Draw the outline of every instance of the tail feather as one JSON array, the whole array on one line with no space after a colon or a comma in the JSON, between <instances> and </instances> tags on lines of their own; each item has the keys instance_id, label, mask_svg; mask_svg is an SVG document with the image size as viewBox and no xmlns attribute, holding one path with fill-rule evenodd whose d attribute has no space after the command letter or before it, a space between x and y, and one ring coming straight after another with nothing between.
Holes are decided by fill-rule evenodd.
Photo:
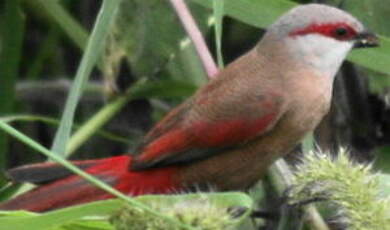
<instances>
[{"instance_id":1,"label":"tail feather","mask_svg":"<svg viewBox=\"0 0 390 230\"><path fill-rule=\"evenodd\" d=\"M96 163L85 171L102 180L123 193L133 196L145 194L158 193L170 193L180 189L174 177L178 169L174 167L156 169L141 171L128 171L129 165L133 159L128 156L120 156L101 160L96 160ZM38 212L46 211L83 203L111 198L114 196L93 185L77 175L72 175L39 187L6 202L0 204L0 210L16 210L21 209ZM88 162L93 163L90 159Z\"/></svg>"},{"instance_id":2,"label":"tail feather","mask_svg":"<svg viewBox=\"0 0 390 230\"><path fill-rule=\"evenodd\" d=\"M73 173L61 165L56 163L49 162L47 163L43 163L31 164L18 167L11 169L7 172L7 177L14 182L18 182L23 183L25 182L37 184L42 184L47 183L64 178L73 174ZM71 163L82 169L86 169L91 167L97 164L103 160L86 160L82 161L75 161Z\"/></svg>"}]
</instances>

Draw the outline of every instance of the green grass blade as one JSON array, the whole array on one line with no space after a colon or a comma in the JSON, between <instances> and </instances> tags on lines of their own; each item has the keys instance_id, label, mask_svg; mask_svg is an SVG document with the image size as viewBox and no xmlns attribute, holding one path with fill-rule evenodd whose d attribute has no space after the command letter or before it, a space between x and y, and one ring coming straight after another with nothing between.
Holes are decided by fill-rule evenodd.
<instances>
[{"instance_id":1,"label":"green grass blade","mask_svg":"<svg viewBox=\"0 0 390 230\"><path fill-rule=\"evenodd\" d=\"M65 154L67 143L70 137L71 130L77 105L81 96L84 86L88 79L91 71L98 59L104 47L105 40L109 31L111 25L114 20L118 7L121 1L119 0L105 0L103 3L99 13L97 17L96 22L87 45L86 50L83 56L79 67L77 71L76 76L65 106L65 109L62 115L60 126L56 134L52 148L52 151L61 155Z\"/></svg>"},{"instance_id":2,"label":"green grass blade","mask_svg":"<svg viewBox=\"0 0 390 230\"><path fill-rule=\"evenodd\" d=\"M182 224L174 219L156 211L149 207L124 194L113 188L104 182L87 173L75 166L65 159L51 151L47 149L27 136L10 126L6 123L0 120L0 129L1 129L19 140L32 148L58 163L59 163L74 173L107 192L129 203L129 204L142 209L150 214L161 218L185 229L193 229L186 225Z\"/></svg>"},{"instance_id":3,"label":"green grass blade","mask_svg":"<svg viewBox=\"0 0 390 230\"><path fill-rule=\"evenodd\" d=\"M111 214L123 205L123 201L116 199L110 200L91 203L80 206L75 206L54 211L46 213L39 215L32 213L26 216L12 216L0 218L0 230L6 230L11 226L13 230L25 230L27 229L32 230L51 229L81 218L87 216L108 216Z\"/></svg>"},{"instance_id":4,"label":"green grass blade","mask_svg":"<svg viewBox=\"0 0 390 230\"><path fill-rule=\"evenodd\" d=\"M49 125L58 126L60 122L56 119L52 117L37 115L23 114L19 114L17 115L13 115L0 117L0 121L3 121L7 123L16 122L42 122ZM132 143L132 141L130 141L128 137L121 136L111 132L103 130L99 129L101 130L96 130L96 134L104 138L117 142L123 143L128 145ZM74 129L82 128L79 124L75 124L73 125Z\"/></svg>"},{"instance_id":5,"label":"green grass blade","mask_svg":"<svg viewBox=\"0 0 390 230\"><path fill-rule=\"evenodd\" d=\"M216 47L217 59L218 66L221 70L224 67L222 51L221 47L222 33L222 23L224 11L224 1L218 0L213 0L213 15L215 22L214 26Z\"/></svg>"},{"instance_id":6,"label":"green grass blade","mask_svg":"<svg viewBox=\"0 0 390 230\"><path fill-rule=\"evenodd\" d=\"M38 4L40 9L41 7L45 12L51 18L59 25L61 29L65 31L65 32L78 47L82 50L85 48L88 38L88 32L70 15L58 1L50 0L49 1L45 0L39 0L37 1L25 0L31 4Z\"/></svg>"},{"instance_id":7,"label":"green grass blade","mask_svg":"<svg viewBox=\"0 0 390 230\"><path fill-rule=\"evenodd\" d=\"M6 0L4 7L4 14L2 24L1 48L0 59L0 115L8 114L13 111L15 86L17 77L18 77L19 65L21 58L21 52L24 30L24 18L21 11L21 5L20 0ZM8 138L4 133L0 133L0 171L4 170L7 164L8 144ZM0 188L4 181L3 178L0 178Z\"/></svg>"},{"instance_id":8,"label":"green grass blade","mask_svg":"<svg viewBox=\"0 0 390 230\"><path fill-rule=\"evenodd\" d=\"M70 139L66 149L66 155L69 156L75 151L87 140L114 116L125 106L128 101L132 98L130 93L127 93L116 98L111 102L107 104L101 109L79 129L77 131Z\"/></svg>"},{"instance_id":9,"label":"green grass blade","mask_svg":"<svg viewBox=\"0 0 390 230\"><path fill-rule=\"evenodd\" d=\"M125 200L128 197L122 194L103 182L86 173L75 166L68 161L64 159L56 154L50 151L41 145L20 132L2 121L0 121L0 129L1 129L37 151L41 153L59 163L73 172L77 174L106 191L111 193L119 197L126 197Z\"/></svg>"}]
</instances>

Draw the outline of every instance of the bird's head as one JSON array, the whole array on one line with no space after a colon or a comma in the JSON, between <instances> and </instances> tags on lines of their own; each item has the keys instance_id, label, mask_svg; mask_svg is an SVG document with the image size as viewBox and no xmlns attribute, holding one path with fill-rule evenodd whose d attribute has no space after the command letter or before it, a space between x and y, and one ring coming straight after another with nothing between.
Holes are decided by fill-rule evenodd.
<instances>
[{"instance_id":1,"label":"bird's head","mask_svg":"<svg viewBox=\"0 0 390 230\"><path fill-rule=\"evenodd\" d=\"M362 24L354 17L348 13L339 9L329 6L317 4L308 4L306 5L301 5L292 9L281 17L273 24L269 27L264 38L265 41L278 42L282 42L287 49L289 54L315 68L325 71L333 77L351 48L373 47L378 46L378 39L376 35L367 31Z\"/></svg>"}]
</instances>

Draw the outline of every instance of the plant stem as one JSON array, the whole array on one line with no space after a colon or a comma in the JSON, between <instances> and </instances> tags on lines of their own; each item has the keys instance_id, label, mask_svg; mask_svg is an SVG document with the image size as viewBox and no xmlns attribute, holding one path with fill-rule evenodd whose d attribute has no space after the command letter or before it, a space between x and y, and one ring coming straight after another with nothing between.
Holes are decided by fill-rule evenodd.
<instances>
[{"instance_id":1,"label":"plant stem","mask_svg":"<svg viewBox=\"0 0 390 230\"><path fill-rule=\"evenodd\" d=\"M87 140L95 133L125 106L132 98L132 94L130 93L134 87L131 87L127 93L123 95L119 96L113 101L107 104L101 109L79 129L77 131L70 139L67 145L66 152L66 156L70 155L76 150ZM137 86L137 84L134 85Z\"/></svg>"},{"instance_id":2,"label":"plant stem","mask_svg":"<svg viewBox=\"0 0 390 230\"><path fill-rule=\"evenodd\" d=\"M119 0L104 0L92 32L85 51L75 77L74 83L68 96L63 114L62 115L61 122L54 139L52 150L58 154L64 155L66 150L66 146L69 139L77 105L80 99L82 92L91 72L97 61L104 46L106 36L107 36L109 29L115 17L118 8L121 1Z\"/></svg>"},{"instance_id":3,"label":"plant stem","mask_svg":"<svg viewBox=\"0 0 390 230\"><path fill-rule=\"evenodd\" d=\"M196 24L196 23L191 14L184 1L182 0L170 0L171 3L175 10L187 33L194 44L195 47L200 58L204 68L209 78L213 78L218 74L219 70L215 63L211 54L199 29Z\"/></svg>"},{"instance_id":4,"label":"plant stem","mask_svg":"<svg viewBox=\"0 0 390 230\"><path fill-rule=\"evenodd\" d=\"M214 26L215 40L217 57L218 67L222 69L224 66L223 59L221 42L222 38L222 23L224 8L224 1L218 0L213 0L213 8Z\"/></svg>"}]
</instances>

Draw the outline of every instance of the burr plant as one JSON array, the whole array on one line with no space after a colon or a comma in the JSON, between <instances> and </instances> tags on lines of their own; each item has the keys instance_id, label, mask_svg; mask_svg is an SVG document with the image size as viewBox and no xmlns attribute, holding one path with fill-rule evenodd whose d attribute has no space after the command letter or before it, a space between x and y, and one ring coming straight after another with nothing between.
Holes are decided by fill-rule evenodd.
<instances>
[{"instance_id":1,"label":"burr plant","mask_svg":"<svg viewBox=\"0 0 390 230\"><path fill-rule=\"evenodd\" d=\"M370 164L367 165L355 163L348 157L348 152L344 149L340 149L338 155L334 157L322 152L310 152L305 155L301 164L297 167L297 171L295 175L295 187L293 193L294 200L300 200L320 197L325 198L326 202L337 208L337 221L341 224L348 226L347 229L354 230L370 230L379 229L386 230L390 229L390 199L381 196L379 180L379 175L373 172Z\"/></svg>"}]
</instances>

